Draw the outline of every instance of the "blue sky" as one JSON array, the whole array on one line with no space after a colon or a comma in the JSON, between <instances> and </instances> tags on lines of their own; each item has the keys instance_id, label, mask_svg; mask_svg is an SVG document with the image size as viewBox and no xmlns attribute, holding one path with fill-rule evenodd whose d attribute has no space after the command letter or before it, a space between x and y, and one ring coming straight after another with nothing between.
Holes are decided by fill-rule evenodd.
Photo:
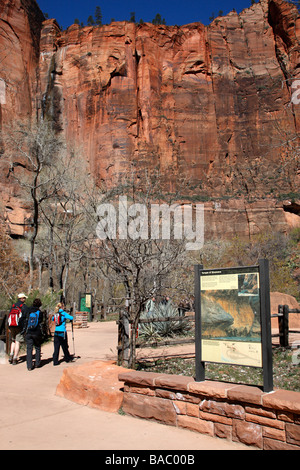
<instances>
[{"instance_id":1,"label":"blue sky","mask_svg":"<svg viewBox=\"0 0 300 470\"><path fill-rule=\"evenodd\" d=\"M205 24L209 24L209 18L214 11L216 17L221 9L225 15L230 12L234 7L238 13L251 5L251 0L153 0L146 2L139 0L109 0L104 2L100 0L37 0L38 5L43 12L48 14L50 18L55 18L59 24L64 29L73 24L75 17L86 25L88 16L94 16L96 6L100 6L103 18L102 20L103 24L109 23L113 17L116 21L129 20L131 12L135 12L135 16L137 23L141 18L145 22L151 22L158 12L166 21L167 25L181 25L199 21Z\"/></svg>"}]
</instances>

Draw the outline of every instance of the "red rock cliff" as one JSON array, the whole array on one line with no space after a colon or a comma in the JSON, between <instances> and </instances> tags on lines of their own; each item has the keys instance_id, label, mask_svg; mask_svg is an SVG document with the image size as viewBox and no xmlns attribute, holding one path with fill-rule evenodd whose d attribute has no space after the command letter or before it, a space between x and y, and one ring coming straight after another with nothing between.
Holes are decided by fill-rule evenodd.
<instances>
[{"instance_id":1,"label":"red rock cliff","mask_svg":"<svg viewBox=\"0 0 300 470\"><path fill-rule=\"evenodd\" d=\"M0 36L1 51L11 49L14 60L8 57L1 64L1 78L6 88L6 100L1 106L1 121L27 115L53 115L58 131L65 133L68 142L76 142L89 162L92 174L98 179L110 180L135 168L159 168L170 188L175 188L183 176L189 183L189 198L223 198L218 204L206 203L206 219L209 223L209 234L253 233L271 227L284 231L288 223L296 224L299 218L294 214L300 207L296 202L289 213L284 212L282 203L271 197L296 192L299 185L297 178L298 147L295 139L299 130L300 105L296 97L300 76L299 59L300 19L296 7L281 0L262 1L239 14L233 12L225 17L218 18L208 27L195 23L181 27L144 25L120 22L100 27L80 27L75 24L62 33L54 20L42 21L40 12L33 0L4 0L0 9L0 26L5 33Z\"/></svg>"},{"instance_id":2,"label":"red rock cliff","mask_svg":"<svg viewBox=\"0 0 300 470\"><path fill-rule=\"evenodd\" d=\"M36 118L39 105L39 54L42 24L44 17L34 0L1 0L0 5L0 129L24 118ZM1 189L1 201L12 224L12 232L17 235L24 235L24 219L29 215L25 203L19 199L19 189L8 176L8 166L0 159ZM3 143L0 135L0 156L3 152Z\"/></svg>"}]
</instances>

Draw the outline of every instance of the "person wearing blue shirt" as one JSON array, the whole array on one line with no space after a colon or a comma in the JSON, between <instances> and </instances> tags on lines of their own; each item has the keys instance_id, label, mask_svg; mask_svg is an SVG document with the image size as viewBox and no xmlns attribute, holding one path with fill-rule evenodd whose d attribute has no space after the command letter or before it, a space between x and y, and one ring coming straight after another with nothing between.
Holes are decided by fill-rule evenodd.
<instances>
[{"instance_id":1,"label":"person wearing blue shirt","mask_svg":"<svg viewBox=\"0 0 300 470\"><path fill-rule=\"evenodd\" d=\"M62 347L63 352L64 356L66 362L71 362L73 359L69 351L67 335L66 326L66 319L73 321L73 316L69 315L64 309L65 308L63 303L58 303L55 309L55 312L52 318L53 321L55 321L54 343L53 364L55 366L59 364L58 360L59 356L60 347Z\"/></svg>"}]
</instances>

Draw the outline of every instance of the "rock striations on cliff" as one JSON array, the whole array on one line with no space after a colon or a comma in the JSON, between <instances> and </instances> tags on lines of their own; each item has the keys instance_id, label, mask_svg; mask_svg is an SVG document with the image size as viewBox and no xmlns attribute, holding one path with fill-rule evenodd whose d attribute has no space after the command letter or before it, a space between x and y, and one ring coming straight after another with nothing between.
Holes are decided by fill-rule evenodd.
<instances>
[{"instance_id":1,"label":"rock striations on cliff","mask_svg":"<svg viewBox=\"0 0 300 470\"><path fill-rule=\"evenodd\" d=\"M287 230L288 225L298 224L300 204L280 201L299 190L299 154L297 141L300 122L300 66L300 19L297 7L281 0L263 0L238 14L234 12L216 19L208 26L197 23L181 26L157 26L147 23L141 25L125 22L117 22L99 27L72 26L62 32L54 19L43 21L43 16L34 0L2 0L0 8L0 51L1 55L0 78L0 124L26 117L52 116L58 131L63 133L68 142L75 143L89 163L90 170L97 180L111 181L136 169L160 170L168 190L174 190L183 178L188 185L183 195L195 201L206 200L205 206L208 235L252 234L265 229ZM6 200L13 197L8 186Z\"/></svg>"}]
</instances>

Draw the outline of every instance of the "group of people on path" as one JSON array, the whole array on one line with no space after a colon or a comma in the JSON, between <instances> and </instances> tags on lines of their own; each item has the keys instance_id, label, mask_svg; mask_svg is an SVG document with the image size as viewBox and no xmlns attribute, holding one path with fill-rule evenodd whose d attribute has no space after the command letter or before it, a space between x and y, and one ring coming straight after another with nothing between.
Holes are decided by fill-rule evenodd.
<instances>
[{"instance_id":1,"label":"group of people on path","mask_svg":"<svg viewBox=\"0 0 300 470\"><path fill-rule=\"evenodd\" d=\"M11 344L9 359L9 363L13 365L17 365L21 342L26 342L26 355L27 369L30 371L41 366L41 346L44 340L42 328L43 323L48 321L47 313L40 310L43 302L37 297L33 302L31 307L25 304L27 297L23 292L18 295L18 300L11 308L8 318L8 327L10 332ZM53 364L55 366L59 364L59 355L60 347L62 348L66 362L71 362L73 359L69 351L66 327L66 320L73 320L73 317L64 310L64 303L58 303L51 320L55 322L54 341ZM33 364L33 348L35 348L35 364Z\"/></svg>"}]
</instances>

